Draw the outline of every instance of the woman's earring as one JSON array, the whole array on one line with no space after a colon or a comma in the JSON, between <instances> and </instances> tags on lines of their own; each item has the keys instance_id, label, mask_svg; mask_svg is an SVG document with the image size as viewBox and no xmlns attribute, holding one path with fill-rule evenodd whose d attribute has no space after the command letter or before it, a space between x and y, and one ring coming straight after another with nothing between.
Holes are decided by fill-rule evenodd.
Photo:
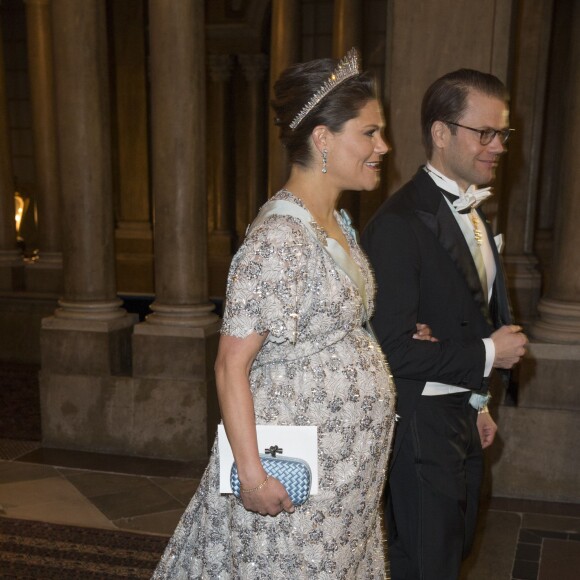
<instances>
[{"instance_id":1,"label":"woman's earring","mask_svg":"<svg viewBox=\"0 0 580 580\"><path fill-rule=\"evenodd\" d=\"M323 149L322 154L322 173L326 174L327 172L327 165L328 153L326 149Z\"/></svg>"}]
</instances>

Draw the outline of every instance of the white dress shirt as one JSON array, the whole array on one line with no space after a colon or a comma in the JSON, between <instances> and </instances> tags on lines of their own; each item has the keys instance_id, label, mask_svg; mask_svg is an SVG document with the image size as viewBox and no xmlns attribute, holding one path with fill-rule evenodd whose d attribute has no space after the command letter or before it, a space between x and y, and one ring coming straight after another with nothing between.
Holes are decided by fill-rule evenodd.
<instances>
[{"instance_id":1,"label":"white dress shirt","mask_svg":"<svg viewBox=\"0 0 580 580\"><path fill-rule=\"evenodd\" d=\"M479 230L482 235L480 247L485 265L488 289L488 302L491 298L496 272L496 265L485 225L481 223ZM455 181L451 180L427 163L425 170L438 187L454 195L460 196L463 192ZM475 238L473 225L469 213L463 214L459 213L449 200L442 194L459 225L468 244L472 243ZM427 382L421 395L428 396L434 396L468 391L469 390L458 386L434 382ZM484 370L484 377L490 376L495 356L495 346L491 338L483 338L486 354L486 360Z\"/></svg>"}]
</instances>

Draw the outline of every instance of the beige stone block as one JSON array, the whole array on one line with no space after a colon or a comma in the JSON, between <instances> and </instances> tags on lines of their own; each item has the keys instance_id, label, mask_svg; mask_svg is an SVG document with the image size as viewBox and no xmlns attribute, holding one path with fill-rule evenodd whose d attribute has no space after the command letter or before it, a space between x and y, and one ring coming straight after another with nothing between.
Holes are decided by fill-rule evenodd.
<instances>
[{"instance_id":1,"label":"beige stone block","mask_svg":"<svg viewBox=\"0 0 580 580\"><path fill-rule=\"evenodd\" d=\"M215 389L212 382L208 383L200 380L150 379L142 379L137 382L135 394L135 410L133 436L133 446L139 455L187 461L207 459L215 431L215 419L211 427L207 417L212 417L208 410L208 390L210 399L214 397Z\"/></svg>"},{"instance_id":2,"label":"beige stone block","mask_svg":"<svg viewBox=\"0 0 580 580\"><path fill-rule=\"evenodd\" d=\"M40 389L43 445L50 447L57 447L90 451L114 451L130 453L133 400L133 383L131 379L59 374L43 370L40 374Z\"/></svg>"},{"instance_id":3,"label":"beige stone block","mask_svg":"<svg viewBox=\"0 0 580 580\"><path fill-rule=\"evenodd\" d=\"M574 503L580 502L580 472L578 468L578 442L580 438L580 414L573 410L556 410L515 407L499 407L496 419L499 429L497 437L489 457L492 463L492 495L498 497L510 497Z\"/></svg>"},{"instance_id":4,"label":"beige stone block","mask_svg":"<svg viewBox=\"0 0 580 580\"><path fill-rule=\"evenodd\" d=\"M538 343L533 343L529 345L527 354L521 364L519 375L519 384L518 403L520 407L546 408L575 410L580 411L580 351L580 345L562 345Z\"/></svg>"},{"instance_id":5,"label":"beige stone block","mask_svg":"<svg viewBox=\"0 0 580 580\"><path fill-rule=\"evenodd\" d=\"M125 325L108 332L47 327L44 321L40 335L43 370L61 374L80 374L93 376L123 374L131 374L131 342L132 326Z\"/></svg>"},{"instance_id":6,"label":"beige stone block","mask_svg":"<svg viewBox=\"0 0 580 580\"><path fill-rule=\"evenodd\" d=\"M213 381L207 382L193 378L180 380L170 379L135 379L128 377L98 377L58 374L42 371L40 378L43 445L48 447L112 453L186 461L206 459L214 436L217 419L217 406Z\"/></svg>"},{"instance_id":7,"label":"beige stone block","mask_svg":"<svg viewBox=\"0 0 580 580\"><path fill-rule=\"evenodd\" d=\"M195 377L201 379L211 379L214 373L213 369L219 336L215 330L207 336L187 336L189 328L184 328L184 334L179 336L179 329L167 327L168 333L164 334L166 327L152 325L147 325L152 334L133 334L133 373L135 377L164 379L169 378L181 379Z\"/></svg>"}]
</instances>

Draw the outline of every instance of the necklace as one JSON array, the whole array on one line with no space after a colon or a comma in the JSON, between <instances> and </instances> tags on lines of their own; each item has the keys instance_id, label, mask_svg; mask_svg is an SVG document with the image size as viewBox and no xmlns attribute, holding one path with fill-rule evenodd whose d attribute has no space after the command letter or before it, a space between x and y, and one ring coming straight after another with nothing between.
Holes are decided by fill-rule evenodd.
<instances>
[{"instance_id":1,"label":"necklace","mask_svg":"<svg viewBox=\"0 0 580 580\"><path fill-rule=\"evenodd\" d=\"M482 246L482 240L483 236L481 231L479 227L480 221L479 223L479 218L475 210L472 209L470 213L470 217L473 227L474 232L474 236L478 246Z\"/></svg>"}]
</instances>

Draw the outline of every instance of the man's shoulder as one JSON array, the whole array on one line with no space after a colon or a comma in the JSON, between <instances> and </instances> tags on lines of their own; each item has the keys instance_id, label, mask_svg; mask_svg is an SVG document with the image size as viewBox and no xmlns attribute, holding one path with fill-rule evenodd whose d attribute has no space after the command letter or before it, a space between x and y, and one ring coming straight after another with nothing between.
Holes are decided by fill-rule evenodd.
<instances>
[{"instance_id":1,"label":"man's shoulder","mask_svg":"<svg viewBox=\"0 0 580 580\"><path fill-rule=\"evenodd\" d=\"M396 191L386 199L378 209L371 221L389 219L396 215L405 218L414 215L414 211L423 205L422 199L425 185L424 176L429 180L429 176L423 175L424 172L421 167L416 174Z\"/></svg>"}]
</instances>

